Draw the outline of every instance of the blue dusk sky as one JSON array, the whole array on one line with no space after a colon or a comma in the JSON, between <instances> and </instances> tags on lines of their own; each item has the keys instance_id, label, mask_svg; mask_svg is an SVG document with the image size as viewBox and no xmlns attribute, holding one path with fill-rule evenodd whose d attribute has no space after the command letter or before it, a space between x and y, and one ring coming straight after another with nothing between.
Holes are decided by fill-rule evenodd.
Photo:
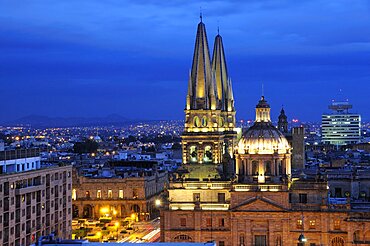
<instances>
[{"instance_id":1,"label":"blue dusk sky","mask_svg":"<svg viewBox=\"0 0 370 246\"><path fill-rule=\"evenodd\" d=\"M218 25L224 42L229 74L232 80L238 119L253 119L255 106L261 95L261 86L263 82L265 96L272 108L272 117L276 118L283 104L289 119L296 118L305 121L314 120L318 121L332 99L348 99L353 105L353 112L361 113L364 120L370 120L369 103L370 93L370 0L266 0L212 1L174 0L40 0L25 1L2 0L0 4L0 122L6 121L32 114L51 116L104 116L115 113L133 119L183 119L189 70L191 66L196 30L201 6L211 52Z\"/></svg>"}]
</instances>

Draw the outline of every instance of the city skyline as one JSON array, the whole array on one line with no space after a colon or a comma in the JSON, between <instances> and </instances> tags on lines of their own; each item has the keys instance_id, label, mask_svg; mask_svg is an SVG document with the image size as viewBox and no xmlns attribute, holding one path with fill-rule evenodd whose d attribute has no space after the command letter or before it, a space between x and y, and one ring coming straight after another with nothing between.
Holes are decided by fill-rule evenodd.
<instances>
[{"instance_id":1,"label":"city skyline","mask_svg":"<svg viewBox=\"0 0 370 246\"><path fill-rule=\"evenodd\" d=\"M253 119L253 109L262 92L261 88L264 83L264 93L272 108L272 118L276 120L282 104L289 119L296 118L305 121L319 119L339 90L343 90L343 96L355 106L353 112L359 112L365 120L369 120L366 93L369 89L370 42L369 5L366 1L316 1L311 2L274 1L230 2L198 2L180 1L175 4L158 1L150 4L136 1L101 3L97 1L56 2L46 6L43 1L26 3L20 6L13 3L1 4L5 11L0 14L1 22L5 24L0 27L2 60L0 73L2 104L7 105L0 113L0 123L31 114L63 117L78 116L92 117L118 114L131 119L183 119L184 100L177 100L185 97L196 26L199 21L199 9L201 5L211 49L219 25L224 44L229 74L233 82L237 119Z\"/></svg>"}]
</instances>

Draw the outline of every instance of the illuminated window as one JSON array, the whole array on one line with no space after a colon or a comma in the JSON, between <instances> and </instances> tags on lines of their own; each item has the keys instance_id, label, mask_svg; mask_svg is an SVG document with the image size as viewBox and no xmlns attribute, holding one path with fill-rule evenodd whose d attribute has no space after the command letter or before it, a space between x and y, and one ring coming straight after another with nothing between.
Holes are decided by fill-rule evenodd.
<instances>
[{"instance_id":1,"label":"illuminated window","mask_svg":"<svg viewBox=\"0 0 370 246\"><path fill-rule=\"evenodd\" d=\"M311 229L315 229L316 227L316 221L314 220L310 220L309 223L309 228Z\"/></svg>"},{"instance_id":2,"label":"illuminated window","mask_svg":"<svg viewBox=\"0 0 370 246\"><path fill-rule=\"evenodd\" d=\"M180 218L180 226L185 227L186 227L186 218Z\"/></svg>"},{"instance_id":3,"label":"illuminated window","mask_svg":"<svg viewBox=\"0 0 370 246\"><path fill-rule=\"evenodd\" d=\"M76 189L73 189L72 192L72 200L76 200L77 198L77 194Z\"/></svg>"},{"instance_id":4,"label":"illuminated window","mask_svg":"<svg viewBox=\"0 0 370 246\"><path fill-rule=\"evenodd\" d=\"M137 189L133 189L133 199L137 199L138 197L138 193Z\"/></svg>"},{"instance_id":5,"label":"illuminated window","mask_svg":"<svg viewBox=\"0 0 370 246\"><path fill-rule=\"evenodd\" d=\"M85 192L85 197L89 199L90 197L90 192L88 191ZM56 191L57 191L57 190L56 189Z\"/></svg>"},{"instance_id":6,"label":"illuminated window","mask_svg":"<svg viewBox=\"0 0 370 246\"><path fill-rule=\"evenodd\" d=\"M123 190L119 190L119 198L122 199L124 198L124 195Z\"/></svg>"},{"instance_id":7,"label":"illuminated window","mask_svg":"<svg viewBox=\"0 0 370 246\"><path fill-rule=\"evenodd\" d=\"M112 192L112 190L108 190L108 198L112 198L113 197Z\"/></svg>"},{"instance_id":8,"label":"illuminated window","mask_svg":"<svg viewBox=\"0 0 370 246\"><path fill-rule=\"evenodd\" d=\"M97 198L100 199L102 197L101 190L97 190Z\"/></svg>"},{"instance_id":9,"label":"illuminated window","mask_svg":"<svg viewBox=\"0 0 370 246\"><path fill-rule=\"evenodd\" d=\"M297 229L303 229L303 223L302 219L298 219L297 221L297 225L296 223L297 226Z\"/></svg>"},{"instance_id":10,"label":"illuminated window","mask_svg":"<svg viewBox=\"0 0 370 246\"><path fill-rule=\"evenodd\" d=\"M334 230L340 230L340 222L342 221L338 220L334 220Z\"/></svg>"}]
</instances>

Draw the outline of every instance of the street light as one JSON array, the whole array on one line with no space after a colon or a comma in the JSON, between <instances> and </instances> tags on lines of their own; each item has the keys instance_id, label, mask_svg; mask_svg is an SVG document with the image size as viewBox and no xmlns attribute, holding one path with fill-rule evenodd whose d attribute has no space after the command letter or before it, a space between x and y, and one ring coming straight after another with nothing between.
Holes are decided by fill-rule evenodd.
<instances>
[{"instance_id":1,"label":"street light","mask_svg":"<svg viewBox=\"0 0 370 246\"><path fill-rule=\"evenodd\" d=\"M298 237L298 241L301 243L303 243L307 242L307 240L303 234L300 234L299 239Z\"/></svg>"},{"instance_id":2,"label":"street light","mask_svg":"<svg viewBox=\"0 0 370 246\"><path fill-rule=\"evenodd\" d=\"M162 206L161 205L161 200L160 199L156 199L155 202L156 207Z\"/></svg>"}]
</instances>

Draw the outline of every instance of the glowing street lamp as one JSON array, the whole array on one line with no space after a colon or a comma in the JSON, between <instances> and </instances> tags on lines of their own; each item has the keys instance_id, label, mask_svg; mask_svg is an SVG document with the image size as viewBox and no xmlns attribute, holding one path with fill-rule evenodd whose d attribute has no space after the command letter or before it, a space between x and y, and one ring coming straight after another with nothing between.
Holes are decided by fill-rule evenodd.
<instances>
[{"instance_id":1,"label":"glowing street lamp","mask_svg":"<svg viewBox=\"0 0 370 246\"><path fill-rule=\"evenodd\" d=\"M300 234L299 238L298 239L299 242L305 244L303 243L307 242L307 240L303 234Z\"/></svg>"},{"instance_id":2,"label":"glowing street lamp","mask_svg":"<svg viewBox=\"0 0 370 246\"><path fill-rule=\"evenodd\" d=\"M155 206L157 207L161 206L161 200L160 199L156 199L155 202Z\"/></svg>"}]
</instances>

